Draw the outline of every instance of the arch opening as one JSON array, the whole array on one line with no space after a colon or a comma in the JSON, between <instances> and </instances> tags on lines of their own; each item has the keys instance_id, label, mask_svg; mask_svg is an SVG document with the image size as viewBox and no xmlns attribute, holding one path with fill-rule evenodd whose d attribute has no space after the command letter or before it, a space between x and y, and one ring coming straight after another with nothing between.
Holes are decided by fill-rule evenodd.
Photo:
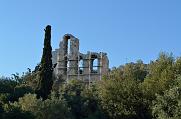
<instances>
[{"instance_id":1,"label":"arch opening","mask_svg":"<svg viewBox=\"0 0 181 119\"><path fill-rule=\"evenodd\" d=\"M84 67L83 66L83 59L80 55L79 60L79 74L83 74Z\"/></svg>"},{"instance_id":2,"label":"arch opening","mask_svg":"<svg viewBox=\"0 0 181 119\"><path fill-rule=\"evenodd\" d=\"M97 55L91 55L91 67L90 65L91 69L91 73L98 73L98 59Z\"/></svg>"}]
</instances>

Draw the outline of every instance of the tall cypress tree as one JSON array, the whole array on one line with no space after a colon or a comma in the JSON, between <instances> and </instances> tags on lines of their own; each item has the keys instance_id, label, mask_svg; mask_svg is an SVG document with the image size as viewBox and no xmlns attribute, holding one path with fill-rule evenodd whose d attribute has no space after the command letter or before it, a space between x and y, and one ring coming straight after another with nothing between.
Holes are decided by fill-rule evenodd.
<instances>
[{"instance_id":1,"label":"tall cypress tree","mask_svg":"<svg viewBox=\"0 0 181 119\"><path fill-rule=\"evenodd\" d=\"M51 27L52 26L48 25L45 30L44 46L43 50L43 54L41 60L41 67L39 75L39 78L37 86L36 93L38 98L42 97L44 101L46 99L47 99L49 94L50 94L52 88L53 82L52 76L53 72L52 61L52 55L51 38Z\"/></svg>"}]
</instances>

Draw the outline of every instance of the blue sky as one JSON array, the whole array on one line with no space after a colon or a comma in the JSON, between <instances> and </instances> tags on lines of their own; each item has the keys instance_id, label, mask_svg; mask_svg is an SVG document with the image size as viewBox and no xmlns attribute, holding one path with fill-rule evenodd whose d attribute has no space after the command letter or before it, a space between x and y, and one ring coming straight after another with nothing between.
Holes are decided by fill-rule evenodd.
<instances>
[{"instance_id":1,"label":"blue sky","mask_svg":"<svg viewBox=\"0 0 181 119\"><path fill-rule=\"evenodd\" d=\"M25 0L0 0L0 72L0 76L9 76L13 73L18 72L20 73L26 71L27 67L33 69L40 60L42 52L45 26L49 24L52 26L52 45L53 49L58 48L60 40L65 33L70 33L79 38L80 40L80 52L86 53L88 50L93 51L102 51L107 52L110 62L110 67L116 66L141 59L146 63L150 63L150 60L155 60L158 56L159 52L164 51L173 53L175 57L181 56L181 0Z\"/></svg>"}]
</instances>

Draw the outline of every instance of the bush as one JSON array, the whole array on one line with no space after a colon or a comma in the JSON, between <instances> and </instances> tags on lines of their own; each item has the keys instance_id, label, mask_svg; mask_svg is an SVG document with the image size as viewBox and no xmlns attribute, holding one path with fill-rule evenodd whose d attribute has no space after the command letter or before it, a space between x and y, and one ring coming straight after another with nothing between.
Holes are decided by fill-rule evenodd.
<instances>
[{"instance_id":1,"label":"bush","mask_svg":"<svg viewBox=\"0 0 181 119\"><path fill-rule=\"evenodd\" d=\"M175 83L175 85L174 85L169 89L165 91L163 95L158 94L156 95L156 99L157 100L153 101L152 112L153 116L158 119L180 119L181 117L181 77L180 77L174 81Z\"/></svg>"},{"instance_id":2,"label":"bush","mask_svg":"<svg viewBox=\"0 0 181 119\"><path fill-rule=\"evenodd\" d=\"M43 99L37 99L37 96L34 94L26 94L25 96L19 99L19 101L14 103L15 106L20 108L24 111L28 111L32 113L36 118L37 119L69 119L69 111L65 102L64 101L57 98L48 99L44 101L41 100Z\"/></svg>"},{"instance_id":3,"label":"bush","mask_svg":"<svg viewBox=\"0 0 181 119\"><path fill-rule=\"evenodd\" d=\"M107 80L101 81L100 85L99 86L99 96L101 104L102 107L109 116L110 118L115 119L119 118L123 119L136 118L140 119L145 118L146 114L146 111L144 103L143 96L141 89L139 88L139 84L134 80L130 80L124 79L126 80Z\"/></svg>"}]
</instances>

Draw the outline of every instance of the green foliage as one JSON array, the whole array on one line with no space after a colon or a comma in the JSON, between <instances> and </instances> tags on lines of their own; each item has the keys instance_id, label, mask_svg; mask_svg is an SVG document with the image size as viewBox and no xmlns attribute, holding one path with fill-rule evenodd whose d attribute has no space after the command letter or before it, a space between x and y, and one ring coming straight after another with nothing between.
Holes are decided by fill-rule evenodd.
<instances>
[{"instance_id":1,"label":"green foliage","mask_svg":"<svg viewBox=\"0 0 181 119\"><path fill-rule=\"evenodd\" d=\"M124 66L121 66L117 68L114 67L111 71L108 77L105 77L105 79L109 78L114 80L117 79L130 79L142 82L144 80L148 73L148 68L147 70L148 66L147 65L142 62L144 61L139 60L135 63L131 62L132 63L128 63Z\"/></svg>"},{"instance_id":2,"label":"green foliage","mask_svg":"<svg viewBox=\"0 0 181 119\"><path fill-rule=\"evenodd\" d=\"M143 83L141 84L143 89L142 89L143 91L145 100L147 100L147 105L151 112L152 108L152 103L158 95L163 95L164 93L164 91L168 90L173 84L173 83L177 78L180 74L181 68L181 58L177 58L176 61L173 57L172 54L169 54L161 53L159 57L156 61L150 63L149 66L149 73Z\"/></svg>"},{"instance_id":3,"label":"green foliage","mask_svg":"<svg viewBox=\"0 0 181 119\"><path fill-rule=\"evenodd\" d=\"M1 77L0 80L0 93L13 93L14 92L14 88L15 88L17 84L16 81L15 81L10 78Z\"/></svg>"},{"instance_id":4,"label":"green foliage","mask_svg":"<svg viewBox=\"0 0 181 119\"><path fill-rule=\"evenodd\" d=\"M146 76L148 72L147 69L147 65L142 62L144 61L138 60L137 63L127 63L123 68L123 75L125 79L130 79L138 81L143 81Z\"/></svg>"},{"instance_id":5,"label":"green foliage","mask_svg":"<svg viewBox=\"0 0 181 119\"><path fill-rule=\"evenodd\" d=\"M149 72L143 83L141 84L143 93L143 96L146 102L147 108L147 109L151 111L149 112L153 111L153 107L152 102L154 102L156 98L157 99L159 95L163 95L167 89L168 90L173 84L173 83L177 78L180 74L181 72L178 71L181 71L181 61L179 57L176 61L173 57L172 54L161 53L159 57L156 61L152 61L148 66L148 72Z\"/></svg>"},{"instance_id":6,"label":"green foliage","mask_svg":"<svg viewBox=\"0 0 181 119\"><path fill-rule=\"evenodd\" d=\"M45 35L44 44L43 53L41 61L41 70L40 70L38 83L36 91L38 97L42 97L44 101L46 99L47 99L49 94L50 94L52 88L53 82L52 75L53 71L52 62L52 55L51 38L51 26L48 25L45 30Z\"/></svg>"},{"instance_id":7,"label":"green foliage","mask_svg":"<svg viewBox=\"0 0 181 119\"><path fill-rule=\"evenodd\" d=\"M45 33L45 44L41 63L37 65L33 73L30 69L21 76L18 73L14 74L12 78L0 77L0 119L66 119L153 119L180 119L181 117L181 57L174 59L172 54L161 53L157 60L153 61L149 64L145 64L140 60L135 63L131 62L117 68L113 68L107 75L103 76L103 80L95 82L96 83L89 86L85 82L78 80L71 80L67 83L61 82L59 90L58 87L49 95L50 91L53 91L52 86L52 65L50 60L47 55L51 56L50 49L51 49L50 42L46 40L51 37L46 28ZM38 95L34 94L35 88ZM45 51L45 49L49 49L49 51Z\"/></svg>"},{"instance_id":8,"label":"green foliage","mask_svg":"<svg viewBox=\"0 0 181 119\"><path fill-rule=\"evenodd\" d=\"M145 118L146 115L142 91L141 90L137 81L128 79L121 80L117 80L117 79L115 80L107 80L101 81L100 85L99 86L99 95L98 95L100 99L102 108L104 109L107 114L108 112L109 117L113 119L119 119L117 118L126 119L138 118L140 119Z\"/></svg>"},{"instance_id":9,"label":"green foliage","mask_svg":"<svg viewBox=\"0 0 181 119\"><path fill-rule=\"evenodd\" d=\"M173 86L169 89L163 92L165 93L162 95L157 94L156 96L156 100L154 101L153 102L152 112L154 117L157 119L180 119L181 117L181 77L177 78L174 82L175 82Z\"/></svg>"},{"instance_id":10,"label":"green foliage","mask_svg":"<svg viewBox=\"0 0 181 119\"><path fill-rule=\"evenodd\" d=\"M2 119L35 119L35 118L31 113L26 111L22 111L20 108L10 104L5 104L4 107L4 113L2 115Z\"/></svg>"},{"instance_id":11,"label":"green foliage","mask_svg":"<svg viewBox=\"0 0 181 119\"><path fill-rule=\"evenodd\" d=\"M16 73L11 75L13 76L12 79L18 84L22 84L23 82L23 78L18 74L20 73Z\"/></svg>"},{"instance_id":12,"label":"green foliage","mask_svg":"<svg viewBox=\"0 0 181 119\"><path fill-rule=\"evenodd\" d=\"M3 102L13 101L17 101L20 96L21 98L24 94L29 93L33 93L32 89L30 89L32 88L23 84L18 81L18 82L14 80L14 78L12 79L8 78L4 78L0 80L0 99L1 99L0 101ZM16 77L17 81L19 79L23 79L23 78L18 76Z\"/></svg>"},{"instance_id":13,"label":"green foliage","mask_svg":"<svg viewBox=\"0 0 181 119\"><path fill-rule=\"evenodd\" d=\"M9 103L7 102L11 100L11 95L8 93L0 93L0 103Z\"/></svg>"},{"instance_id":14,"label":"green foliage","mask_svg":"<svg viewBox=\"0 0 181 119\"><path fill-rule=\"evenodd\" d=\"M103 113L102 113L98 104L98 100L96 96L97 96L96 93L94 86L88 87L84 82L76 80L71 80L68 84L62 85L60 89L60 98L61 98L67 102L68 106L69 107L73 117L73 119L104 119L105 117Z\"/></svg>"},{"instance_id":15,"label":"green foliage","mask_svg":"<svg viewBox=\"0 0 181 119\"><path fill-rule=\"evenodd\" d=\"M21 96L22 98L25 94L29 93L33 93L34 92L31 87L24 85L19 85L21 86L16 86L14 89L13 97L11 98L13 98L12 101L17 101Z\"/></svg>"},{"instance_id":16,"label":"green foliage","mask_svg":"<svg viewBox=\"0 0 181 119\"><path fill-rule=\"evenodd\" d=\"M37 119L69 119L69 111L67 107L66 102L57 98L52 97L52 99L48 99L43 101L42 99L37 99L36 95L34 94L28 94L23 97L19 99L19 101L14 103L13 105L16 107L18 107L22 109L20 110L31 112L36 118Z\"/></svg>"},{"instance_id":17,"label":"green foliage","mask_svg":"<svg viewBox=\"0 0 181 119\"><path fill-rule=\"evenodd\" d=\"M164 91L169 88L169 85L171 85L173 81L176 77L175 71L174 62L175 61L172 55L173 54L167 54L161 53L159 57L156 61L150 63L149 66L149 73L143 83L143 89L145 96L151 101L148 103L152 103L150 102L155 99L155 94L162 94L163 92Z\"/></svg>"},{"instance_id":18,"label":"green foliage","mask_svg":"<svg viewBox=\"0 0 181 119\"><path fill-rule=\"evenodd\" d=\"M85 119L107 119L106 113L105 115L104 113L100 105L99 106L98 91L96 85L92 85L88 88L85 88L82 92L81 94L83 99L83 103L82 110L83 110L82 114L84 118Z\"/></svg>"},{"instance_id":19,"label":"green foliage","mask_svg":"<svg viewBox=\"0 0 181 119\"><path fill-rule=\"evenodd\" d=\"M83 82L75 80L71 80L68 84L62 85L62 88L60 90L61 97L66 101L67 101L67 103L70 109L71 109L72 115L73 115L75 119L80 119L82 118L82 114L83 108L82 109L83 103L83 99L81 97L81 93L85 87L83 84Z\"/></svg>"},{"instance_id":20,"label":"green foliage","mask_svg":"<svg viewBox=\"0 0 181 119\"><path fill-rule=\"evenodd\" d=\"M39 77L39 72L33 72L29 74L24 76L25 84L26 85L32 88L33 92L34 91L36 90Z\"/></svg>"}]
</instances>

